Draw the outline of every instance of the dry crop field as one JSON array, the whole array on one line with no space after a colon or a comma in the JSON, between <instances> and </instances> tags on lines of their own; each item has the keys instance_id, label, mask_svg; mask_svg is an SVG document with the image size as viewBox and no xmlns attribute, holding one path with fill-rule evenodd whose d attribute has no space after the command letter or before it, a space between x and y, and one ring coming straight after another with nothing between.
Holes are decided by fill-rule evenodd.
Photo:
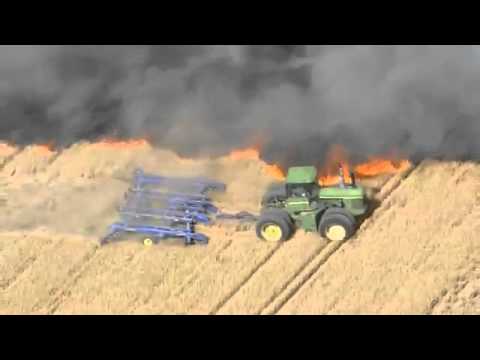
<instances>
[{"instance_id":1,"label":"dry crop field","mask_svg":"<svg viewBox=\"0 0 480 360\"><path fill-rule=\"evenodd\" d=\"M215 226L204 229L211 239L209 245L188 247L171 241L149 248L133 240L100 247L97 242L116 217L115 209L129 185L130 176L137 166L149 172L182 175L204 175L225 182L229 190L215 199L222 209L257 212L259 200L272 179L270 167L259 159L238 159L230 157L199 160L182 159L173 153L153 148L147 144L130 147L119 147L98 143L79 143L58 153L40 145L18 149L5 146L0 149L0 198L3 218L0 227L0 314L464 314L480 314L480 242L480 166L472 163L426 161L399 173L369 180L364 185L372 189L379 205L351 240L345 243L329 243L316 235L299 232L292 240L281 244L269 244L257 240L253 228L230 225Z\"/></svg>"}]
</instances>

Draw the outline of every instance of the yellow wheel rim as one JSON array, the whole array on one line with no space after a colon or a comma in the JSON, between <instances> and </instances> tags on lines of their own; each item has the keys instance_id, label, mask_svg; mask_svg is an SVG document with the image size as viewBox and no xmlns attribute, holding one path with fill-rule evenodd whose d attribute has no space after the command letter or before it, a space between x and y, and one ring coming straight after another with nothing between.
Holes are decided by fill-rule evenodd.
<instances>
[{"instance_id":1,"label":"yellow wheel rim","mask_svg":"<svg viewBox=\"0 0 480 360\"><path fill-rule=\"evenodd\" d=\"M328 239L334 241L344 241L347 235L346 229L343 226L339 225L333 225L328 229L327 234L326 233Z\"/></svg>"},{"instance_id":2,"label":"yellow wheel rim","mask_svg":"<svg viewBox=\"0 0 480 360\"><path fill-rule=\"evenodd\" d=\"M149 247L153 245L153 240L148 238L146 240L145 238L143 242L145 246Z\"/></svg>"},{"instance_id":3,"label":"yellow wheel rim","mask_svg":"<svg viewBox=\"0 0 480 360\"><path fill-rule=\"evenodd\" d=\"M283 234L282 229L277 225L273 224L269 224L264 227L263 228L261 232L262 236L266 241L271 242L277 242L281 240Z\"/></svg>"}]
</instances>

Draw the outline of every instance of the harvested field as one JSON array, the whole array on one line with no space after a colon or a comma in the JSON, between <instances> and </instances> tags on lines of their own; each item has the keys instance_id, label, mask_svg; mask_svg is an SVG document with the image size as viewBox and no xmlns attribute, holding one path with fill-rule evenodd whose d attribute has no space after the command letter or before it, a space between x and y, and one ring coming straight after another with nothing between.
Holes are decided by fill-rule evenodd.
<instances>
[{"instance_id":1,"label":"harvested field","mask_svg":"<svg viewBox=\"0 0 480 360\"><path fill-rule=\"evenodd\" d=\"M351 241L344 243L329 243L316 235L299 232L292 240L281 244L269 244L257 240L253 228L218 225L204 229L211 241L207 247L188 247L169 241L149 249L132 240L99 247L98 240L116 216L115 209L129 185L130 176L135 168L142 167L148 172L181 175L204 175L228 183L228 192L215 198L224 210L257 212L262 194L273 179L266 164L256 159L234 159L228 158L189 160L144 144L119 149L99 144L83 143L59 152L37 147L20 149L0 148L1 207L4 219L0 225L0 314L383 314L480 314L480 247L478 240L480 225L480 166L472 163L446 163L426 161L415 168L393 176L371 179L362 183L374 192L378 206Z\"/></svg>"}]
</instances>

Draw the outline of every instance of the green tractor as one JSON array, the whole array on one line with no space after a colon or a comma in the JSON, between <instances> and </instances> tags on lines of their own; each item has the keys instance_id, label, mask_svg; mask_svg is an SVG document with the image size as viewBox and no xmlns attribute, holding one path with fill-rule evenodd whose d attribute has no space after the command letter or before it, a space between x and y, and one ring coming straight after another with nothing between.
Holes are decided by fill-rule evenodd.
<instances>
[{"instance_id":1,"label":"green tractor","mask_svg":"<svg viewBox=\"0 0 480 360\"><path fill-rule=\"evenodd\" d=\"M296 228L300 228L308 232L319 232L321 236L331 241L341 241L348 240L356 231L358 224L358 218L366 214L368 207L364 189L356 185L354 174L351 174L351 184L346 184L342 167L340 166L339 182L338 186L326 187L320 186L317 181L317 169L311 165L304 167L293 167L289 169L286 182L271 188L264 196L262 202L262 213L256 225L256 233L260 239L270 242L286 241L292 236Z\"/></svg>"}]
</instances>

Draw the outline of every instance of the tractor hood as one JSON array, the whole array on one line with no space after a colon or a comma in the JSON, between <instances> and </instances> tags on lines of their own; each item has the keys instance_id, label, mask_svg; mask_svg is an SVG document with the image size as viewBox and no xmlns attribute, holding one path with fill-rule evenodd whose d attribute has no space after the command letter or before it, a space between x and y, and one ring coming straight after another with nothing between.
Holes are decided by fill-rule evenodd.
<instances>
[{"instance_id":1,"label":"tractor hood","mask_svg":"<svg viewBox=\"0 0 480 360\"><path fill-rule=\"evenodd\" d=\"M363 199L365 195L365 190L361 187L350 188L330 187L324 187L319 190L318 197L321 199Z\"/></svg>"}]
</instances>

